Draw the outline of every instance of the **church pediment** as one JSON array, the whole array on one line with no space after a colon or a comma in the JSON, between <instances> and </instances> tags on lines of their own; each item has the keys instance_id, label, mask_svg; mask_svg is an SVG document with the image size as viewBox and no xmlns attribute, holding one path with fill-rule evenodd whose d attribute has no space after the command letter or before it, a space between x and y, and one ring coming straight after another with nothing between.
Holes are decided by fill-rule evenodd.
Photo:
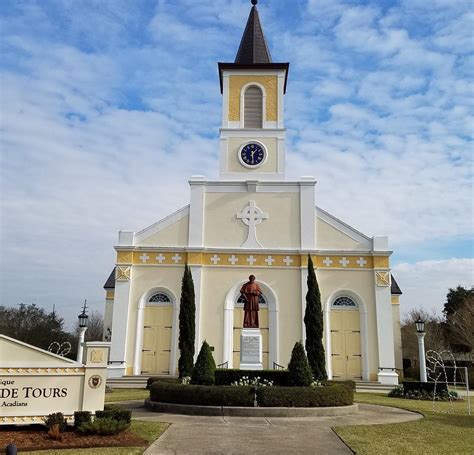
<instances>
[{"instance_id":1,"label":"church pediment","mask_svg":"<svg viewBox=\"0 0 474 455\"><path fill-rule=\"evenodd\" d=\"M134 239L135 246L157 246L166 247L170 246L177 247L182 247L187 246L188 242L189 220L189 204L181 209L175 212L150 226L135 234Z\"/></svg>"},{"instance_id":2,"label":"church pediment","mask_svg":"<svg viewBox=\"0 0 474 455\"><path fill-rule=\"evenodd\" d=\"M316 248L320 250L341 250L368 251L373 250L372 239L366 236L337 218L318 207L316 209Z\"/></svg>"}]
</instances>

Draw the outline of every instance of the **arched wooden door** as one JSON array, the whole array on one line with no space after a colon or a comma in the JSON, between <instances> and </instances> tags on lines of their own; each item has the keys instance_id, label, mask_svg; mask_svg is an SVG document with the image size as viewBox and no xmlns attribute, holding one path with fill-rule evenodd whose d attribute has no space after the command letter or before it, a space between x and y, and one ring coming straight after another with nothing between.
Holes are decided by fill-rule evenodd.
<instances>
[{"instance_id":1,"label":"arched wooden door","mask_svg":"<svg viewBox=\"0 0 474 455\"><path fill-rule=\"evenodd\" d=\"M141 370L142 374L169 374L171 349L171 341L173 317L173 310L171 300L166 294L158 293L151 297L145 308L144 320L142 355L142 366Z\"/></svg>"},{"instance_id":2,"label":"arched wooden door","mask_svg":"<svg viewBox=\"0 0 474 455\"><path fill-rule=\"evenodd\" d=\"M331 350L333 379L346 380L362 380L361 334L360 333L360 314L356 303L351 299L347 297L340 297L335 300L331 306L330 321L331 319Z\"/></svg>"}]
</instances>

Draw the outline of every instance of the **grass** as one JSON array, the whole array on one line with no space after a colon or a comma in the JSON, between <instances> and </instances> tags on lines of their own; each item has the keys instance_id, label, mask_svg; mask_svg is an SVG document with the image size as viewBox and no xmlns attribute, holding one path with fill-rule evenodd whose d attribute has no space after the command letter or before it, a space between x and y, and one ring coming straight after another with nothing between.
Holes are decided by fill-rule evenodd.
<instances>
[{"instance_id":1,"label":"grass","mask_svg":"<svg viewBox=\"0 0 474 455\"><path fill-rule=\"evenodd\" d=\"M366 393L355 393L355 402L391 406L417 412L424 415L424 419L404 423L360 426L335 427L336 433L342 438L347 445L359 455L400 454L467 454L474 454L474 416L469 416L467 412L467 404L465 400L454 403L454 414L447 414L451 409L450 402L439 402L435 404L437 412L433 411L432 401L425 401L396 398L390 398L385 395Z\"/></svg>"},{"instance_id":2,"label":"grass","mask_svg":"<svg viewBox=\"0 0 474 455\"><path fill-rule=\"evenodd\" d=\"M149 390L145 389L112 389L112 392L105 393L105 402L108 403L120 401L135 400L144 400L145 398L149 398Z\"/></svg>"},{"instance_id":3,"label":"grass","mask_svg":"<svg viewBox=\"0 0 474 455\"><path fill-rule=\"evenodd\" d=\"M133 455L142 454L146 448L140 447L119 447L105 448L72 449L49 450L29 452L30 455L60 454L71 455L92 455L96 454L115 455ZM132 432L146 440L150 444L160 437L169 426L169 424L157 422L132 420L131 427Z\"/></svg>"}]
</instances>

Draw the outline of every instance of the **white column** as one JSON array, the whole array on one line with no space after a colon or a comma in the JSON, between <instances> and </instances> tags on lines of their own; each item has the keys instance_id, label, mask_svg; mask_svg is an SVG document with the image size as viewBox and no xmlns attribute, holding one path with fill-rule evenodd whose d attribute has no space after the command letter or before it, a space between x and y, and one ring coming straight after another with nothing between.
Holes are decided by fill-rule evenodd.
<instances>
[{"instance_id":1,"label":"white column","mask_svg":"<svg viewBox=\"0 0 474 455\"><path fill-rule=\"evenodd\" d=\"M234 307L224 307L224 325L223 348L223 363L228 362L228 368L233 368L233 325L234 311Z\"/></svg>"},{"instance_id":2,"label":"white column","mask_svg":"<svg viewBox=\"0 0 474 455\"><path fill-rule=\"evenodd\" d=\"M205 187L206 183L203 176L194 176L189 180L190 188L190 204L189 227L189 237L188 246L194 248L199 248L203 247L204 223L204 209Z\"/></svg>"},{"instance_id":3,"label":"white column","mask_svg":"<svg viewBox=\"0 0 474 455\"><path fill-rule=\"evenodd\" d=\"M300 273L301 271L301 339L304 347L306 339L306 331L304 321L306 306L307 283L308 273L307 267L301 267Z\"/></svg>"},{"instance_id":4,"label":"white column","mask_svg":"<svg viewBox=\"0 0 474 455\"><path fill-rule=\"evenodd\" d=\"M201 327L200 323L201 319L201 308L202 286L202 266L190 265L190 269L192 276L194 285L195 297L195 348L194 361L196 361L199 351L201 347Z\"/></svg>"},{"instance_id":5,"label":"white column","mask_svg":"<svg viewBox=\"0 0 474 455\"><path fill-rule=\"evenodd\" d=\"M316 245L315 226L315 188L316 182L314 177L302 177L299 183L300 187L300 210L301 250L314 250Z\"/></svg>"},{"instance_id":6,"label":"white column","mask_svg":"<svg viewBox=\"0 0 474 455\"><path fill-rule=\"evenodd\" d=\"M129 306L130 292L130 281L116 281L114 305L112 324L112 332L110 358L110 363L108 369L108 377L122 377L126 372L126 350L128 335ZM130 274L132 273L130 269Z\"/></svg>"},{"instance_id":7,"label":"white column","mask_svg":"<svg viewBox=\"0 0 474 455\"><path fill-rule=\"evenodd\" d=\"M390 286L379 286L375 283L376 318L377 322L378 354L378 362L379 366L378 379L382 384L398 384L398 375L395 370L395 361L394 348L393 329Z\"/></svg>"},{"instance_id":8,"label":"white column","mask_svg":"<svg viewBox=\"0 0 474 455\"><path fill-rule=\"evenodd\" d=\"M417 333L418 340L419 356L420 380L422 382L427 382L426 362L425 357L425 352L424 341L425 333Z\"/></svg>"},{"instance_id":9,"label":"white column","mask_svg":"<svg viewBox=\"0 0 474 455\"><path fill-rule=\"evenodd\" d=\"M332 351L331 338L330 315L330 301L328 301L324 310L324 328L325 344L326 366L327 375L329 380L333 379L332 366Z\"/></svg>"},{"instance_id":10,"label":"white column","mask_svg":"<svg viewBox=\"0 0 474 455\"><path fill-rule=\"evenodd\" d=\"M76 357L77 362L83 363L83 350L85 339L85 333L87 329L87 327L81 327L80 330L79 337L77 355L77 359Z\"/></svg>"},{"instance_id":11,"label":"white column","mask_svg":"<svg viewBox=\"0 0 474 455\"><path fill-rule=\"evenodd\" d=\"M144 319L144 315L145 305L144 301L141 299L138 305L136 325L135 350L134 355L133 374L136 376L141 375L141 366L143 343Z\"/></svg>"}]
</instances>

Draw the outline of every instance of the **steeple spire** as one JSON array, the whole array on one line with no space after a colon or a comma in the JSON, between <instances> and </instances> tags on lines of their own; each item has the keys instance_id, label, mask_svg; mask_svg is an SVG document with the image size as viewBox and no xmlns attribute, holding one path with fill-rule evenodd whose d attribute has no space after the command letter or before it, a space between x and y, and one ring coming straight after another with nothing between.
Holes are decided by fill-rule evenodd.
<instances>
[{"instance_id":1,"label":"steeple spire","mask_svg":"<svg viewBox=\"0 0 474 455\"><path fill-rule=\"evenodd\" d=\"M251 0L252 6L242 39L234 63L239 64L265 64L272 63L270 52L264 35L257 8L258 0Z\"/></svg>"}]
</instances>

